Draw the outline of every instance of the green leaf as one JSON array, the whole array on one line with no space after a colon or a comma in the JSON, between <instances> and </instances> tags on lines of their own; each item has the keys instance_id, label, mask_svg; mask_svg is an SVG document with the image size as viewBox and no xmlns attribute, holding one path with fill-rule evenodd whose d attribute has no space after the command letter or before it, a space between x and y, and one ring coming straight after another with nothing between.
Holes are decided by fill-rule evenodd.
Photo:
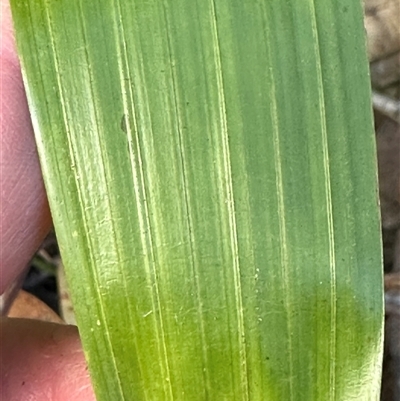
<instances>
[{"instance_id":1,"label":"green leaf","mask_svg":"<svg viewBox=\"0 0 400 401\"><path fill-rule=\"evenodd\" d=\"M315 1L183 0L12 0L12 7L25 83L50 204L86 354L98 400L229 400L325 400L379 400L383 316L380 226L377 202L375 150L361 4L344 0Z\"/></svg>"}]
</instances>

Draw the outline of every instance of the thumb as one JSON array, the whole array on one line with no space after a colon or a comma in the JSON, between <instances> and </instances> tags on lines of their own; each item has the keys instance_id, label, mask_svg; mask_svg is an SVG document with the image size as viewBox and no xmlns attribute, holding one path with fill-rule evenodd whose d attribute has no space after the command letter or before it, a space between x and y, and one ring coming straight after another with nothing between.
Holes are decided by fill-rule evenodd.
<instances>
[{"instance_id":1,"label":"thumb","mask_svg":"<svg viewBox=\"0 0 400 401\"><path fill-rule=\"evenodd\" d=\"M26 319L4 318L0 320L0 399L4 400L23 401L29 400L36 401L95 401L95 399L76 327Z\"/></svg>"}]
</instances>

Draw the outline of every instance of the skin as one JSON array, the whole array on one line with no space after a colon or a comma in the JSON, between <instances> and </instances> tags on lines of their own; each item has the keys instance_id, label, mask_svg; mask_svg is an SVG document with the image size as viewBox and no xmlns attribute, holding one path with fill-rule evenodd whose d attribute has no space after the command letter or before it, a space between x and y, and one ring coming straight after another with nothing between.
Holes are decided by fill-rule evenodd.
<instances>
[{"instance_id":1,"label":"skin","mask_svg":"<svg viewBox=\"0 0 400 401\"><path fill-rule=\"evenodd\" d=\"M15 46L8 0L1 0L0 63L0 222L0 293L4 292L21 275L30 259L51 227L51 220L42 179L17 56ZM42 401L95 400L89 378L76 327L32 320L22 319L0 318L0 399L12 401Z\"/></svg>"}]
</instances>

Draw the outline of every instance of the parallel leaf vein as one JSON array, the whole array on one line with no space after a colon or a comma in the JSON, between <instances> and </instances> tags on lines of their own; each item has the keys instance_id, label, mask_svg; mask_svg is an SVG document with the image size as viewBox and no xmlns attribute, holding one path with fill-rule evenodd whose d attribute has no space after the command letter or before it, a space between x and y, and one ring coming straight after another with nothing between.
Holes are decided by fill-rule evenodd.
<instances>
[{"instance_id":1,"label":"parallel leaf vein","mask_svg":"<svg viewBox=\"0 0 400 401\"><path fill-rule=\"evenodd\" d=\"M74 174L74 178L81 209L82 220L82 224L85 232L85 236L89 250L88 254L90 262L88 265L89 266L94 283L93 287L97 295L99 311L100 311L101 317L105 324L105 336L111 357L111 361L114 367L114 371L118 372L116 361L116 359L109 334L109 329L103 304L101 301L100 287L96 272L95 263L93 256L95 254L93 245L90 239L91 238L85 215L83 196L76 174ZM63 117L64 127L65 125L70 157L75 164L74 156L75 152L74 148L71 128L68 121L67 103L66 98L61 80L60 65L57 54L57 47L55 43L54 33L54 29L52 25L48 7L44 7L46 11L46 21L50 37L51 47L57 80L57 85L60 96L60 100ZM121 396L123 396L122 384L119 375L116 374L117 385ZM88 55L86 53L87 63L89 65ZM79 16L82 18L82 11ZM97 126L97 121L95 118L95 123ZM81 3L80 6L80 12L81 10Z\"/></svg>"},{"instance_id":2,"label":"parallel leaf vein","mask_svg":"<svg viewBox=\"0 0 400 401\"><path fill-rule=\"evenodd\" d=\"M179 109L179 94L177 88L177 78L173 66L173 50L171 40L171 30L169 25L168 12L168 6L164 0L163 5L169 58L171 69L171 75L175 113L177 121L177 135L179 150L179 154L181 158L182 178L184 199L186 211L188 231L189 236L190 256L189 260L196 288L196 304L202 344L203 372L203 378L205 386L205 391L208 392L211 388L207 359L207 343L204 324L203 311L201 296L200 276L198 262L196 261L194 244L195 242L193 227L189 188L189 184L186 169L187 158L185 153L184 140L182 134L182 130L183 124Z\"/></svg>"},{"instance_id":3,"label":"parallel leaf vein","mask_svg":"<svg viewBox=\"0 0 400 401\"><path fill-rule=\"evenodd\" d=\"M216 68L217 82L217 86L219 101L221 124L221 134L222 134L225 175L227 180L226 187L227 204L228 210L230 229L230 239L232 250L232 257L235 292L237 317L238 321L238 336L241 364L240 368L241 386L244 400L250 400L247 360L246 337L241 282L237 227L234 199L232 169L231 165L226 103L224 85L219 34L215 0L210 0L210 6L212 14L212 31Z\"/></svg>"},{"instance_id":4,"label":"parallel leaf vein","mask_svg":"<svg viewBox=\"0 0 400 401\"><path fill-rule=\"evenodd\" d=\"M291 297L291 292L290 265L288 253L288 246L285 209L285 197L283 181L282 160L280 138L281 132L280 130L278 110L274 71L274 66L270 63L269 68L270 79L271 85L270 89L271 93L270 98L270 110L272 122L272 133L273 137L276 189L278 205L280 248L281 261L283 278L283 287L284 301L286 313L289 367L289 385L290 401L294 400L296 396L294 393L294 372L293 363L294 350L292 337L293 333L292 315L293 311L293 301ZM271 49L269 44L272 43L272 36L270 30L270 23L268 20L268 13L264 5L263 10L265 33L266 37L265 42L267 46L268 59L273 60Z\"/></svg>"},{"instance_id":5,"label":"parallel leaf vein","mask_svg":"<svg viewBox=\"0 0 400 401\"><path fill-rule=\"evenodd\" d=\"M331 309L330 356L330 399L335 401L336 377L336 350L337 310L336 265L335 246L334 229L332 203L331 184L328 138L327 126L326 122L325 99L324 87L322 69L322 62L319 48L320 44L317 23L317 17L316 13L315 0L310 0L309 3L311 14L314 49L317 62L317 76L319 92L319 99L321 127L322 137L324 170L325 178L325 191L326 197L325 202L327 210L329 245L329 256L330 278L331 292L330 303Z\"/></svg>"},{"instance_id":6,"label":"parallel leaf vein","mask_svg":"<svg viewBox=\"0 0 400 401\"><path fill-rule=\"evenodd\" d=\"M120 82L123 94L124 107L126 116L132 115L134 127L131 127L129 118L127 118L127 129L129 140L129 149L131 164L133 183L136 196L141 237L144 248L149 250L150 255L150 259L146 265L148 272L148 276L153 283L154 293L152 296L153 310L158 312L158 321L159 327L156 326L157 336L162 341L157 342L160 354L164 359L159 361L161 370L164 374L165 380L163 380L164 392L172 401L173 395L168 354L168 347L166 343L165 334L164 323L160 298L156 259L152 235L153 230L151 225L150 216L146 199L148 198L145 182L145 176L142 152L139 137L139 128L137 122L137 115L134 96L132 86L135 80L129 64L127 49L125 30L121 9L120 1L118 0L118 15L121 32L121 50L122 64L120 64ZM136 157L131 142L135 142L137 150ZM129 79L127 85L125 79L126 73ZM143 90L145 90L145 82L142 82ZM147 128L151 131L151 125Z\"/></svg>"}]
</instances>

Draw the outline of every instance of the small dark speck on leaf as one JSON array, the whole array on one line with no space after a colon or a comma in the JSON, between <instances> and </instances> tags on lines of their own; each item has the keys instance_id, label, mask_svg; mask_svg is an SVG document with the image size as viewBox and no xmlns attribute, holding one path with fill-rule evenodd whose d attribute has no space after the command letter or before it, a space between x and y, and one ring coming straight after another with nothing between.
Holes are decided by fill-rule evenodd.
<instances>
[{"instance_id":1,"label":"small dark speck on leaf","mask_svg":"<svg viewBox=\"0 0 400 401\"><path fill-rule=\"evenodd\" d=\"M126 118L127 118L125 114L124 113L121 119L120 127L123 132L127 133L127 127Z\"/></svg>"},{"instance_id":2,"label":"small dark speck on leaf","mask_svg":"<svg viewBox=\"0 0 400 401\"><path fill-rule=\"evenodd\" d=\"M343 12L346 13L347 13L348 9L348 7L346 6L343 7Z\"/></svg>"}]
</instances>

